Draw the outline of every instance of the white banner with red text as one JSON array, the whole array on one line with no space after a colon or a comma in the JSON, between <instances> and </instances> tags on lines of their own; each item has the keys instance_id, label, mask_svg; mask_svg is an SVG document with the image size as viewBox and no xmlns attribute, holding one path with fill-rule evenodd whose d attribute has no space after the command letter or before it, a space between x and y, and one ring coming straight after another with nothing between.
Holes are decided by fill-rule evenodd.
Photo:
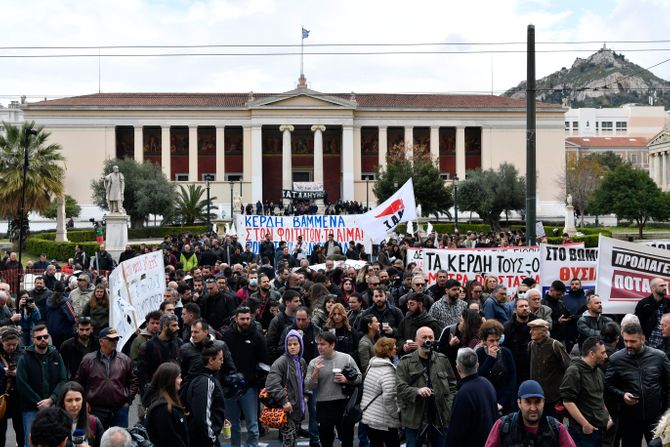
<instances>
[{"instance_id":1,"label":"white banner with red text","mask_svg":"<svg viewBox=\"0 0 670 447\"><path fill-rule=\"evenodd\" d=\"M364 242L366 238L363 230L357 225L360 214L352 215L309 215L287 216L241 215L237 214L235 224L239 242L243 245L247 242L251 244L251 251L258 254L260 250L260 244L268 233L277 248L279 241L286 241L290 255L295 252L298 237L302 236L304 246L303 253L307 255L311 254L314 244L324 244L328 239L328 234L333 233L335 241L339 242L342 247L342 254L346 254L348 242L353 241L364 245L368 253L371 253L371 245Z\"/></svg>"},{"instance_id":2,"label":"white banner with red text","mask_svg":"<svg viewBox=\"0 0 670 447\"><path fill-rule=\"evenodd\" d=\"M586 248L581 244L556 245L540 244L540 251L541 268L540 276L543 295L547 291L554 280L560 280L568 286L573 278L579 279L582 284L582 289L595 289L597 280L598 248Z\"/></svg>"}]
</instances>

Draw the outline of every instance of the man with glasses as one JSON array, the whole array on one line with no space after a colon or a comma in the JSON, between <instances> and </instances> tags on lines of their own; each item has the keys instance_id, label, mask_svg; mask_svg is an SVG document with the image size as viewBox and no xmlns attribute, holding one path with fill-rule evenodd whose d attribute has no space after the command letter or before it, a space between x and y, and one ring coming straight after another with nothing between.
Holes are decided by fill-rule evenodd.
<instances>
[{"instance_id":1,"label":"man with glasses","mask_svg":"<svg viewBox=\"0 0 670 447\"><path fill-rule=\"evenodd\" d=\"M461 286L460 282L454 279L448 279L445 283L446 294L441 299L433 304L429 311L429 315L436 319L442 328L455 324L457 324L462 313L467 307L466 301L459 299L460 290Z\"/></svg>"},{"instance_id":2,"label":"man with glasses","mask_svg":"<svg viewBox=\"0 0 670 447\"><path fill-rule=\"evenodd\" d=\"M120 336L116 329L107 327L100 330L100 349L84 356L75 379L86 389L87 400L91 407L91 413L99 418L105 429L113 426L128 427L128 410L138 391L138 381L132 369L130 358L124 354L115 350Z\"/></svg>"},{"instance_id":3,"label":"man with glasses","mask_svg":"<svg viewBox=\"0 0 670 447\"><path fill-rule=\"evenodd\" d=\"M64 341L60 348L60 352L68 372L68 380L73 380L84 356L99 349L98 341L92 335L93 327L91 323L91 317L77 317L76 326L76 332L75 336Z\"/></svg>"},{"instance_id":4,"label":"man with glasses","mask_svg":"<svg viewBox=\"0 0 670 447\"><path fill-rule=\"evenodd\" d=\"M19 392L25 438L25 445L29 445L28 439L32 423L38 411L51 407L55 404L59 394L60 388L67 378L67 372L62 358L54 346L49 345L49 334L46 325L38 324L32 330L32 345L26 348L17 366L17 388Z\"/></svg>"},{"instance_id":5,"label":"man with glasses","mask_svg":"<svg viewBox=\"0 0 670 447\"><path fill-rule=\"evenodd\" d=\"M404 314L407 313L407 300L411 294L420 293L425 297L424 308L428 311L432 306L434 302L432 298L429 295L425 294L426 286L426 278L421 274L411 276L410 289L407 293L400 297L397 303L397 307L399 307Z\"/></svg>"}]
</instances>

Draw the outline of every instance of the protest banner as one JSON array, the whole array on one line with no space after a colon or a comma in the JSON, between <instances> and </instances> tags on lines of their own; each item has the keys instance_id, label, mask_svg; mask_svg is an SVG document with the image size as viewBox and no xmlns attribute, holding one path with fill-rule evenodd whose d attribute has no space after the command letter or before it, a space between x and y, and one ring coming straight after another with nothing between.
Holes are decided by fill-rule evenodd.
<instances>
[{"instance_id":1,"label":"protest banner","mask_svg":"<svg viewBox=\"0 0 670 447\"><path fill-rule=\"evenodd\" d=\"M148 313L158 309L163 299L163 293L165 289L165 274L163 256L161 251L157 251L132 258L121 263L112 272L109 277L110 295L110 327L114 327L118 331L120 338L117 348L119 352L143 322Z\"/></svg>"},{"instance_id":2,"label":"protest banner","mask_svg":"<svg viewBox=\"0 0 670 447\"><path fill-rule=\"evenodd\" d=\"M648 240L640 241L638 242L644 245L653 247L666 250L670 250L670 240L666 239L664 240Z\"/></svg>"},{"instance_id":3,"label":"protest banner","mask_svg":"<svg viewBox=\"0 0 670 447\"><path fill-rule=\"evenodd\" d=\"M543 295L547 291L554 280L559 280L568 285L573 278L579 279L582 283L582 288L587 290L596 288L597 272L598 248L585 248L582 244L556 245L540 244L540 251L541 269L540 276Z\"/></svg>"},{"instance_id":4,"label":"protest banner","mask_svg":"<svg viewBox=\"0 0 670 447\"><path fill-rule=\"evenodd\" d=\"M503 248L449 249L423 249L411 248L407 250L407 263L414 262L421 267L430 284L435 283L437 276L437 271L442 269L448 271L448 277L455 279L464 284L468 281L476 280L484 284L484 277L492 275L497 277L499 282L508 288L508 293L515 291L517 286L527 277L531 277L539 282L541 264L540 263L540 247L507 247Z\"/></svg>"},{"instance_id":5,"label":"protest banner","mask_svg":"<svg viewBox=\"0 0 670 447\"><path fill-rule=\"evenodd\" d=\"M343 254L347 251L349 241L364 244L369 254L371 250L371 244L365 244L365 233L358 225L358 219L360 215L309 215L287 216L240 215L238 214L235 221L235 226L239 240L243 244L249 242L254 253L259 254L260 244L264 239L266 234L269 234L276 247L281 240L287 242L289 253L293 254L295 243L301 235L306 248L306 255L310 254L314 245L326 243L328 234L332 232L335 240L342 244Z\"/></svg>"},{"instance_id":6,"label":"protest banner","mask_svg":"<svg viewBox=\"0 0 670 447\"><path fill-rule=\"evenodd\" d=\"M655 278L670 280L670 254L667 250L609 238L601 235L599 239L599 254L596 291L603 301L603 312L617 314L632 313L638 301L651 294L650 282Z\"/></svg>"}]
</instances>

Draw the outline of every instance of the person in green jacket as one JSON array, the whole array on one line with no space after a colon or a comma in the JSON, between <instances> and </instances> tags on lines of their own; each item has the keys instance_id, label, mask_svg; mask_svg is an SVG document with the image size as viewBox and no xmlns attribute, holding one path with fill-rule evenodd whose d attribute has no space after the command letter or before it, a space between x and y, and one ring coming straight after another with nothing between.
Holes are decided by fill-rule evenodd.
<instances>
[{"instance_id":1,"label":"person in green jacket","mask_svg":"<svg viewBox=\"0 0 670 447\"><path fill-rule=\"evenodd\" d=\"M195 253L191 251L191 248L189 244L185 244L182 252L180 256L179 261L182 265L182 269L186 272L188 272L194 269L198 266L198 261L197 257Z\"/></svg>"},{"instance_id":2,"label":"person in green jacket","mask_svg":"<svg viewBox=\"0 0 670 447\"><path fill-rule=\"evenodd\" d=\"M451 410L456 390L456 378L448 359L445 355L432 351L435 344L435 335L430 327L422 327L417 330L415 341L419 348L401 358L397 368L397 378L398 404L401 416L401 424L405 429L407 447L421 447L428 438L432 447L444 447L446 432L451 416Z\"/></svg>"}]
</instances>

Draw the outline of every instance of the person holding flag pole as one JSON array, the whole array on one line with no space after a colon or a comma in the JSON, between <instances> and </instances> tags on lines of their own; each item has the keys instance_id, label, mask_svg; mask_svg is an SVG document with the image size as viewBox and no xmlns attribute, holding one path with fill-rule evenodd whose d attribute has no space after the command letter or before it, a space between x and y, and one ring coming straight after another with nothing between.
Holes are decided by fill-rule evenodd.
<instances>
[{"instance_id":1,"label":"person holding flag pole","mask_svg":"<svg viewBox=\"0 0 670 447\"><path fill-rule=\"evenodd\" d=\"M417 219L417 210L412 178L410 178L399 190L386 200L375 208L362 215L358 220L358 224L373 244L377 244L387 237L388 233L392 232L399 223L413 221Z\"/></svg>"}]
</instances>

